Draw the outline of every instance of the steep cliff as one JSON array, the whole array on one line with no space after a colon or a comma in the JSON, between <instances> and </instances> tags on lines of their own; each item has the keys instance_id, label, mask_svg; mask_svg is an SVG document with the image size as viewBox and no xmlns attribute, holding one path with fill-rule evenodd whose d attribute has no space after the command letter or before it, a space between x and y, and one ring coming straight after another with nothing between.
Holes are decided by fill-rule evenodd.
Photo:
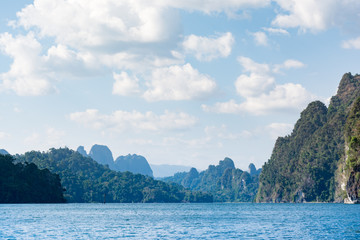
<instances>
[{"instance_id":1,"label":"steep cliff","mask_svg":"<svg viewBox=\"0 0 360 240\"><path fill-rule=\"evenodd\" d=\"M100 145L94 144L96 145L93 145L89 153L89 157L90 157L97 162L104 165L109 165L107 166L111 169L114 169L114 161L112 153L108 147L104 145Z\"/></svg>"},{"instance_id":2,"label":"steep cliff","mask_svg":"<svg viewBox=\"0 0 360 240\"><path fill-rule=\"evenodd\" d=\"M146 159L142 156L134 154L132 155L128 154L127 156L121 156L117 158L115 162L114 167L115 170L123 172L128 171L133 173L137 173L153 177L153 172L149 164Z\"/></svg>"},{"instance_id":3,"label":"steep cliff","mask_svg":"<svg viewBox=\"0 0 360 240\"><path fill-rule=\"evenodd\" d=\"M258 202L297 202L312 201L331 202L340 199L339 192L339 179L337 170L341 164L341 160L345 154L345 125L351 109L355 101L360 95L360 76L348 73L343 76L336 95L332 98L328 109L323 103L317 101L309 104L307 108L302 112L300 118L297 122L291 135L278 138L275 144L272 155L269 160L263 167L260 179L258 194L256 200Z\"/></svg>"},{"instance_id":4,"label":"steep cliff","mask_svg":"<svg viewBox=\"0 0 360 240\"><path fill-rule=\"evenodd\" d=\"M346 123L345 132L345 154L344 161L342 167L342 173L345 181L342 182L341 186L343 191L345 191L345 202L352 203L360 203L360 97L355 102L352 108Z\"/></svg>"}]
</instances>

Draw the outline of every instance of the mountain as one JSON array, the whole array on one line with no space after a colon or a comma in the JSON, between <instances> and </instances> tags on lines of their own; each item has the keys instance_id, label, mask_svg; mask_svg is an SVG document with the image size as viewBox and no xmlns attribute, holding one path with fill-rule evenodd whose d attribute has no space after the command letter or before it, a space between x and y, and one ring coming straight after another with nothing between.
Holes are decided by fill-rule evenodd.
<instances>
[{"instance_id":1,"label":"mountain","mask_svg":"<svg viewBox=\"0 0 360 240\"><path fill-rule=\"evenodd\" d=\"M325 202L342 201L344 198L344 191L341 186L345 186L341 179L342 179L344 164L343 164L346 153L345 146L345 126L355 101L360 95L360 76L347 73L342 78L336 95L332 97L328 109L324 104L319 101L312 102L308 106L301 114L290 136L278 138L276 142L270 159L264 164L260 177L259 188L256 200L258 202Z\"/></svg>"},{"instance_id":2,"label":"mountain","mask_svg":"<svg viewBox=\"0 0 360 240\"><path fill-rule=\"evenodd\" d=\"M0 149L0 154L4 155L8 155L9 153L4 149Z\"/></svg>"},{"instance_id":3,"label":"mountain","mask_svg":"<svg viewBox=\"0 0 360 240\"><path fill-rule=\"evenodd\" d=\"M97 162L101 164L106 165L112 170L123 172L128 171L136 174L137 173L153 177L153 173L151 168L149 164L146 159L142 156L134 154L132 155L128 154L127 156L119 156L115 162L111 150L107 146L103 145L99 145L95 144L92 147L88 155L83 146L79 146L76 151L85 157L90 157Z\"/></svg>"},{"instance_id":4,"label":"mountain","mask_svg":"<svg viewBox=\"0 0 360 240\"><path fill-rule=\"evenodd\" d=\"M344 181L340 181L343 192L347 193L344 197L346 203L360 203L360 97L355 102L347 119L345 130L345 148L346 150L344 159L340 169L342 170L340 175Z\"/></svg>"},{"instance_id":5,"label":"mountain","mask_svg":"<svg viewBox=\"0 0 360 240\"><path fill-rule=\"evenodd\" d=\"M88 156L90 157L97 162L104 165L109 165L107 166L111 169L115 169L114 166L114 161L112 153L108 147L104 145L100 145L94 144L96 145L93 145L90 151Z\"/></svg>"},{"instance_id":6,"label":"mountain","mask_svg":"<svg viewBox=\"0 0 360 240\"><path fill-rule=\"evenodd\" d=\"M256 169L255 165L252 163L250 164L249 164L248 168L248 172L249 172L251 176L258 175L260 175L262 169L260 168L261 169Z\"/></svg>"},{"instance_id":7,"label":"mountain","mask_svg":"<svg viewBox=\"0 0 360 240\"><path fill-rule=\"evenodd\" d=\"M114 168L115 170L123 172L128 171L133 173L137 173L153 177L153 172L149 164L146 159L142 156L134 154L132 155L128 154L127 156L119 156L116 160L114 164Z\"/></svg>"},{"instance_id":8,"label":"mountain","mask_svg":"<svg viewBox=\"0 0 360 240\"><path fill-rule=\"evenodd\" d=\"M192 168L188 166L177 165L159 164L161 165L150 164L150 166L153 172L154 177L158 178L162 178L172 176L176 173L181 172L189 171Z\"/></svg>"},{"instance_id":9,"label":"mountain","mask_svg":"<svg viewBox=\"0 0 360 240\"><path fill-rule=\"evenodd\" d=\"M87 157L89 156L84 148L84 146L79 146L76 151L80 153L82 156Z\"/></svg>"},{"instance_id":10,"label":"mountain","mask_svg":"<svg viewBox=\"0 0 360 240\"><path fill-rule=\"evenodd\" d=\"M233 161L229 158L219 161L218 166L210 165L207 170L206 170L199 173L195 168L191 168L189 172L176 173L173 177L169 177L162 179L167 182L174 182L183 185L183 186L192 190L196 190L211 193L214 197L214 201L219 202L251 202L255 200L255 198L258 186L258 174L250 175L250 173L235 168Z\"/></svg>"},{"instance_id":11,"label":"mountain","mask_svg":"<svg viewBox=\"0 0 360 240\"><path fill-rule=\"evenodd\" d=\"M153 178L138 174L133 174L129 172L119 172L110 170L108 167L98 163L89 157L85 157L78 152L65 148L51 149L47 152L38 152L34 151L28 152L22 155L16 155L17 162L23 162L34 163L41 169L46 168L60 176L62 185L66 190L64 196L68 202L102 202L105 200L107 202L129 203L134 202L212 202L214 198L209 194L201 192L190 191L179 185L175 184L168 184L164 182L155 180Z\"/></svg>"},{"instance_id":12,"label":"mountain","mask_svg":"<svg viewBox=\"0 0 360 240\"><path fill-rule=\"evenodd\" d=\"M35 164L31 163L30 164L14 163L15 159L10 155L6 155L0 154L0 203L61 203L65 202L63 194L63 189L61 185L59 175L51 173L48 169L39 170Z\"/></svg>"}]
</instances>

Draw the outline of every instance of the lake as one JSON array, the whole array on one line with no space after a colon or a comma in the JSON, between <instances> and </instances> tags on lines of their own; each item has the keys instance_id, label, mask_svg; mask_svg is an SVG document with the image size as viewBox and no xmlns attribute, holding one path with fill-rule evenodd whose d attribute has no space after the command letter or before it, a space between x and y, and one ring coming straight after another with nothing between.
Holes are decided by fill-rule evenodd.
<instances>
[{"instance_id":1,"label":"lake","mask_svg":"<svg viewBox=\"0 0 360 240\"><path fill-rule=\"evenodd\" d=\"M271 204L235 203L213 203L211 204L0 204L0 239L122 239L126 238L137 239L360 239L360 205L332 204Z\"/></svg>"}]
</instances>

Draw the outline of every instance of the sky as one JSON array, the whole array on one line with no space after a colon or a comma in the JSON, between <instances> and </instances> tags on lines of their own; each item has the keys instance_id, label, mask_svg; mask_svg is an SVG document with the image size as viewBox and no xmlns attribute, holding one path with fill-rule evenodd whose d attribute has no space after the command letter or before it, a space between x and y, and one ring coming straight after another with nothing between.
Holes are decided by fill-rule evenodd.
<instances>
[{"instance_id":1,"label":"sky","mask_svg":"<svg viewBox=\"0 0 360 240\"><path fill-rule=\"evenodd\" d=\"M0 1L0 147L13 154L34 150L45 151L51 148L67 147L75 150L81 144L88 152L93 144L108 145L115 158L121 155L141 154L152 164L168 164L192 166L202 170L229 156L237 167L245 170L251 162L259 168L269 159L277 137L289 135L301 112L311 101L318 100L328 104L331 96L335 95L343 73L360 73L360 0L182 0L102 0L11 0Z\"/></svg>"}]
</instances>

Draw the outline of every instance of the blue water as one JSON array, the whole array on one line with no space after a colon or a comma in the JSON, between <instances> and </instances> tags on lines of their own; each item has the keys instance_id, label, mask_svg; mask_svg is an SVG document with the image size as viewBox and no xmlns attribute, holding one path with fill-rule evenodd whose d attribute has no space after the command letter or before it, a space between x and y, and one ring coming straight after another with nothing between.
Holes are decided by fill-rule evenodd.
<instances>
[{"instance_id":1,"label":"blue water","mask_svg":"<svg viewBox=\"0 0 360 240\"><path fill-rule=\"evenodd\" d=\"M215 204L44 204L0 205L0 239L122 239L126 238L137 239L360 239L360 205L330 204L249 204L245 203L237 204Z\"/></svg>"}]
</instances>

